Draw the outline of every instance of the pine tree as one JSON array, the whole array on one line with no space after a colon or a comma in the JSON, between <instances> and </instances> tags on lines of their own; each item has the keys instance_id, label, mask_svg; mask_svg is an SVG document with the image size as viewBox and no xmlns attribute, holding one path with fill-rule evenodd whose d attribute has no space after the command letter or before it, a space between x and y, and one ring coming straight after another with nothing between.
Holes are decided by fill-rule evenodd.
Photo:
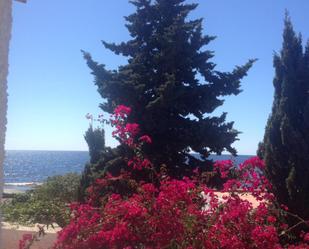
<instances>
[{"instance_id":1,"label":"pine tree","mask_svg":"<svg viewBox=\"0 0 309 249\"><path fill-rule=\"evenodd\" d=\"M309 123L309 44L306 48L304 53L303 50L301 35L296 35L288 14L285 19L285 26L283 34L283 46L280 54L274 54L275 77L273 83L275 90L272 111L267 124L264 137L264 142L260 147L260 152L265 160L267 171L267 175L273 185L275 195L279 203L287 205L292 212L306 219L309 219Z\"/></svg>"},{"instance_id":2,"label":"pine tree","mask_svg":"<svg viewBox=\"0 0 309 249\"><path fill-rule=\"evenodd\" d=\"M108 70L105 66L94 61L89 53L84 52L84 56L95 78L95 82L101 95L105 101L100 107L106 112L112 113L116 105L122 104L131 107L133 111L130 117L131 121L140 124L141 133L151 135L153 142L144 151L154 164L159 167L164 164L171 174L181 175L183 170L197 166L206 167L206 159L210 153L220 153L225 150L235 155L236 151L231 145L237 138L238 132L233 127L233 122L226 122L226 112L217 118L209 115L224 102L223 97L229 95L236 95L240 93L240 80L246 75L255 60L251 60L243 66L238 66L231 72L220 72L214 69L216 65L209 60L214 56L213 52L203 48L216 37L203 35L202 24L203 19L188 20L188 14L197 7L197 4L186 4L184 0L136 0L131 2L136 8L136 12L125 18L127 22L126 26L132 38L131 40L118 44L103 42L104 47L118 55L122 55L128 58L128 63L117 70ZM192 150L200 155L200 159L195 158L189 154Z\"/></svg>"}]
</instances>

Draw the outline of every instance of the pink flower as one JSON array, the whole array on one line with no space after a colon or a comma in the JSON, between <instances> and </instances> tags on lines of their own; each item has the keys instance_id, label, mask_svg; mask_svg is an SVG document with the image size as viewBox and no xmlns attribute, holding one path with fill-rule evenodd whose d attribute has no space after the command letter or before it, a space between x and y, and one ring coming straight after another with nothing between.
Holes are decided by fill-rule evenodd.
<instances>
[{"instance_id":1,"label":"pink flower","mask_svg":"<svg viewBox=\"0 0 309 249\"><path fill-rule=\"evenodd\" d=\"M301 235L304 242L294 245L287 244L282 246L279 242L279 230L287 229L287 225L281 223L277 216L279 212L272 203L271 185L263 174L264 162L255 156L236 168L231 160L215 162L212 174L221 178L224 191L229 193L220 199L218 193L205 183L204 179L198 177L198 170L193 180L186 176L182 179L176 179L168 176L163 172L154 172L152 181L147 183L131 177L140 173L132 170L122 172L118 175L107 174L95 180L93 184L87 189L88 197L86 203L71 203L71 221L59 234L54 249L78 249L117 248L131 249L136 248L170 248L177 244L187 249L200 248L243 248L248 249L263 248L267 249L298 248L309 248L309 233ZM140 131L139 125L135 123L128 123L128 115L132 112L129 107L118 105L111 121L115 129L113 136L129 147L130 151L124 158L129 157L127 165L134 170L141 170L153 167L151 162L143 152L141 144L153 142L148 135L137 137ZM241 191L247 192L256 198L260 203L255 209L250 201L241 198ZM25 235L20 244L20 249L25 249L33 240L32 235Z\"/></svg>"},{"instance_id":2,"label":"pink flower","mask_svg":"<svg viewBox=\"0 0 309 249\"><path fill-rule=\"evenodd\" d=\"M133 168L134 169L141 170L145 168L150 168L152 166L151 162L147 159L142 159L138 157L133 157L132 159L128 161L128 166Z\"/></svg>"},{"instance_id":3,"label":"pink flower","mask_svg":"<svg viewBox=\"0 0 309 249\"><path fill-rule=\"evenodd\" d=\"M114 110L114 114L117 115L123 116L126 115L128 115L126 116L130 115L131 111L131 108L124 105L118 105Z\"/></svg>"},{"instance_id":4,"label":"pink flower","mask_svg":"<svg viewBox=\"0 0 309 249\"><path fill-rule=\"evenodd\" d=\"M126 123L125 129L129 134L130 132L130 136L134 137L138 134L140 129L139 130L139 125L135 123L128 123L127 125Z\"/></svg>"},{"instance_id":5,"label":"pink flower","mask_svg":"<svg viewBox=\"0 0 309 249\"><path fill-rule=\"evenodd\" d=\"M147 135L144 135L140 137L139 140L141 141L149 144L152 143L152 139Z\"/></svg>"},{"instance_id":6,"label":"pink flower","mask_svg":"<svg viewBox=\"0 0 309 249\"><path fill-rule=\"evenodd\" d=\"M19 241L19 249L24 249L28 248L29 244L34 238L32 234L23 234L23 236L22 240Z\"/></svg>"},{"instance_id":7,"label":"pink flower","mask_svg":"<svg viewBox=\"0 0 309 249\"><path fill-rule=\"evenodd\" d=\"M309 233L305 233L307 234L304 234L303 240L306 242L309 242Z\"/></svg>"},{"instance_id":8,"label":"pink flower","mask_svg":"<svg viewBox=\"0 0 309 249\"><path fill-rule=\"evenodd\" d=\"M277 219L273 216L268 216L267 219L268 222L271 223L275 223Z\"/></svg>"}]
</instances>

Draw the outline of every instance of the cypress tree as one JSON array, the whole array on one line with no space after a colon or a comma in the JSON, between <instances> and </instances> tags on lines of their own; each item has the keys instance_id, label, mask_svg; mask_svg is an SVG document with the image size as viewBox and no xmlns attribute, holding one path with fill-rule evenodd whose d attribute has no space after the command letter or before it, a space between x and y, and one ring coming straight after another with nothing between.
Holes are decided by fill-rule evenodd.
<instances>
[{"instance_id":1,"label":"cypress tree","mask_svg":"<svg viewBox=\"0 0 309 249\"><path fill-rule=\"evenodd\" d=\"M90 125L84 136L85 139L87 143L89 149L90 161L91 164L94 164L98 162L100 158L100 154L104 151L105 147L105 133L104 129L100 128L94 128L92 127L94 126Z\"/></svg>"},{"instance_id":2,"label":"cypress tree","mask_svg":"<svg viewBox=\"0 0 309 249\"><path fill-rule=\"evenodd\" d=\"M140 124L141 133L152 136L153 143L143 149L155 166L159 167L165 165L171 174L179 176L183 174L186 169L198 166L205 169L209 166L206 159L210 153L220 153L225 150L236 155L236 150L231 145L237 138L238 132L233 127L233 122L226 122L226 112L218 117L208 115L224 103L223 96L240 94L240 82L255 60L251 60L242 66L238 66L231 72L222 72L215 70L216 66L210 59L214 56L213 52L205 49L206 45L216 37L203 34L202 23L204 19L188 20L189 13L196 8L198 4L188 4L183 0L135 0L130 2L136 7L136 12L125 18L127 22L126 26L132 38L128 41L117 44L103 41L103 45L114 53L128 58L128 63L115 70L108 70L104 64L96 63L89 53L84 52L84 56L95 78L95 83L101 96L105 101L101 106L104 112L112 113L115 107L120 104L132 107L130 121ZM105 158L98 168L104 168L107 162ZM193 157L189 152L195 152L199 154L199 158Z\"/></svg>"},{"instance_id":3,"label":"cypress tree","mask_svg":"<svg viewBox=\"0 0 309 249\"><path fill-rule=\"evenodd\" d=\"M290 211L306 219L309 219L309 123L309 45L303 50L301 35L296 35L289 17L286 14L283 36L283 43L281 53L274 55L275 76L273 82L275 90L272 111L267 124L263 142L260 146L260 154L264 159L266 164L267 176L273 185L275 195L279 203L289 206Z\"/></svg>"},{"instance_id":4,"label":"cypress tree","mask_svg":"<svg viewBox=\"0 0 309 249\"><path fill-rule=\"evenodd\" d=\"M93 128L93 124L91 123L89 127L84 136L85 140L87 143L89 151L90 161L90 162L86 164L80 180L80 185L78 189L78 198L81 202L83 200L86 190L86 189L89 185L90 181L91 182L100 176L93 173L97 172L97 164L99 161L109 148L108 149L105 145L105 132L103 128Z\"/></svg>"}]
</instances>

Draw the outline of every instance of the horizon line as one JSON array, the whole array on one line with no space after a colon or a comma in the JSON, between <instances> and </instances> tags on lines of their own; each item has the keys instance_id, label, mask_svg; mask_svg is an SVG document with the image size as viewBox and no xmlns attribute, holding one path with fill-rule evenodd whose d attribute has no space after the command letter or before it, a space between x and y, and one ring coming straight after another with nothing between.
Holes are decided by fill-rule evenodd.
<instances>
[{"instance_id":1,"label":"horizon line","mask_svg":"<svg viewBox=\"0 0 309 249\"><path fill-rule=\"evenodd\" d=\"M54 152L89 152L89 150L67 150L51 149L5 149L5 151L37 151ZM233 156L232 154L228 154L224 153L220 154L211 153L210 155L214 155L221 156L221 155L226 156ZM239 154L235 156L255 156L255 154L241 154L237 153Z\"/></svg>"},{"instance_id":2,"label":"horizon line","mask_svg":"<svg viewBox=\"0 0 309 249\"><path fill-rule=\"evenodd\" d=\"M67 152L89 152L89 150L67 150L51 149L5 149L5 151L47 151L54 152L52 151Z\"/></svg>"}]
</instances>

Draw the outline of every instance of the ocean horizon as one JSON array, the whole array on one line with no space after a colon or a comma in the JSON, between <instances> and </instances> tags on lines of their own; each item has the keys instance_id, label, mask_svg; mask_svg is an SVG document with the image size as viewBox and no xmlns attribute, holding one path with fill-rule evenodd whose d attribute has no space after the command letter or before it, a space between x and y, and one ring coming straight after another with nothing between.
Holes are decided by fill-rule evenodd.
<instances>
[{"instance_id":1,"label":"ocean horizon","mask_svg":"<svg viewBox=\"0 0 309 249\"><path fill-rule=\"evenodd\" d=\"M44 150L7 150L6 153L4 163L4 188L9 189L26 190L42 183L49 177L57 175L62 175L68 173L77 173L79 174L83 171L85 164L89 162L89 151L66 151ZM232 159L237 164L241 163L253 155L239 155L235 157L227 154L223 155L211 155L209 158L213 160L225 160Z\"/></svg>"},{"instance_id":2,"label":"ocean horizon","mask_svg":"<svg viewBox=\"0 0 309 249\"><path fill-rule=\"evenodd\" d=\"M68 173L81 173L85 165L89 160L89 151L65 151L43 150L6 150L4 165L4 189L12 189L25 190L31 188L36 185L38 185L45 181L49 176L62 175Z\"/></svg>"}]
</instances>

